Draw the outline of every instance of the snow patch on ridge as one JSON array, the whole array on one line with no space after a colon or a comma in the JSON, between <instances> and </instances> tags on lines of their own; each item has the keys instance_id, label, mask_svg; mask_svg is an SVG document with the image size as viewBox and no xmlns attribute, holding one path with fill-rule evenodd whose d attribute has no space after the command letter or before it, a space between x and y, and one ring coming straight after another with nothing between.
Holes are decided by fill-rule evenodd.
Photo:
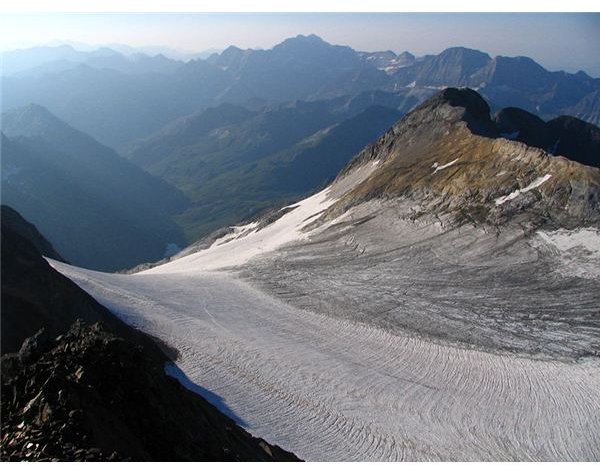
<instances>
[{"instance_id":1,"label":"snow patch on ridge","mask_svg":"<svg viewBox=\"0 0 600 466\"><path fill-rule=\"evenodd\" d=\"M306 239L310 234L302 231L304 227L316 219L330 206L338 199L329 197L330 187L314 195L288 207L293 209L271 224L257 231L258 222L236 227L233 232L217 240L208 248L166 264L141 272L139 274L153 274L191 272L214 270L238 266L243 264L260 254L274 250L287 243Z\"/></svg>"},{"instance_id":2,"label":"snow patch on ridge","mask_svg":"<svg viewBox=\"0 0 600 466\"><path fill-rule=\"evenodd\" d=\"M220 245L241 237L244 236L257 227L260 224L257 222L252 222L252 223L240 226L234 226L232 232L216 240L211 247Z\"/></svg>"},{"instance_id":3,"label":"snow patch on ridge","mask_svg":"<svg viewBox=\"0 0 600 466\"><path fill-rule=\"evenodd\" d=\"M433 173L434 174L440 171L453 165L458 161L460 160L460 157L446 164L442 165L440 165L436 162L430 167L435 169Z\"/></svg>"},{"instance_id":4,"label":"snow patch on ridge","mask_svg":"<svg viewBox=\"0 0 600 466\"><path fill-rule=\"evenodd\" d=\"M496 205L501 205L508 201L512 200L519 196L520 194L525 193L539 187L544 183L551 178L552 174L547 174L542 177L537 177L534 181L524 188L518 189L514 191L507 195L498 198L494 200Z\"/></svg>"}]
</instances>

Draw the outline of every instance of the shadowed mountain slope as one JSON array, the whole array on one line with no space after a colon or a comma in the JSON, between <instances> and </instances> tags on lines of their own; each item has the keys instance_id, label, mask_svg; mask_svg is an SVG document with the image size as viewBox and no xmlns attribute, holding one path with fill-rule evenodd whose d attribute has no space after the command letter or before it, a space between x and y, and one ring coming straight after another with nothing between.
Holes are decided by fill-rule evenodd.
<instances>
[{"instance_id":1,"label":"shadowed mountain slope","mask_svg":"<svg viewBox=\"0 0 600 466\"><path fill-rule=\"evenodd\" d=\"M507 108L502 110L494 117L499 131L508 138L526 143L530 146L538 147L552 154L563 155L575 161L591 166L600 167L600 128L573 117L567 116L562 116L546 122L534 115L518 108Z\"/></svg>"},{"instance_id":2,"label":"shadowed mountain slope","mask_svg":"<svg viewBox=\"0 0 600 466\"><path fill-rule=\"evenodd\" d=\"M139 143L128 156L136 164L180 189L192 200L192 205L176 218L192 241L220 227L231 224L302 195L331 180L353 155L362 147L379 136L400 117L401 113L391 108L357 103L352 110L340 109L342 102L299 102L254 112L226 104L177 121L148 140Z\"/></svg>"},{"instance_id":3,"label":"shadowed mountain slope","mask_svg":"<svg viewBox=\"0 0 600 466\"><path fill-rule=\"evenodd\" d=\"M40 106L31 106L3 114L2 157L2 201L17 209L42 228L67 260L73 263L105 270L114 270L129 267L152 258L161 259L170 243L183 245L183 236L178 228L170 218L188 205L185 196L175 188L145 172L88 136L70 127Z\"/></svg>"}]
</instances>

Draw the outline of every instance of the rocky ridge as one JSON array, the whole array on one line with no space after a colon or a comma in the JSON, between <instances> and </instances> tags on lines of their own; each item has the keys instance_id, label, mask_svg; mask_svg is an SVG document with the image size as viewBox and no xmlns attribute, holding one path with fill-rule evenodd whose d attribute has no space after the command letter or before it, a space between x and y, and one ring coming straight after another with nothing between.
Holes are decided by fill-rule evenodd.
<instances>
[{"instance_id":1,"label":"rocky ridge","mask_svg":"<svg viewBox=\"0 0 600 466\"><path fill-rule=\"evenodd\" d=\"M398 122L382 137L359 154L338 176L338 182L360 167L370 163L378 164L373 172L344 195L320 221L333 218L352 206L369 199L403 197L416 201L420 206L415 214L452 214L456 222L472 221L497 225L511 221L530 222L537 226L543 225L554 228L582 226L596 224L600 221L600 170L569 160L579 158L577 149L565 147L565 153L557 151L555 155L545 150L503 137L496 123L491 119L488 104L473 90L448 88L418 107ZM501 113L498 121L503 123L505 114Z\"/></svg>"}]
</instances>

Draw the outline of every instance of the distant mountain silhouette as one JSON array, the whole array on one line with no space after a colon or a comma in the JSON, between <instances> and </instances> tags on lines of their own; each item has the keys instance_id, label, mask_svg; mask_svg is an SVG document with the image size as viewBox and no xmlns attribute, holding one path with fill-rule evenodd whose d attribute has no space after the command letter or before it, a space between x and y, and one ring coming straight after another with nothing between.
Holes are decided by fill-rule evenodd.
<instances>
[{"instance_id":1,"label":"distant mountain silhouette","mask_svg":"<svg viewBox=\"0 0 600 466\"><path fill-rule=\"evenodd\" d=\"M600 121L600 80L583 73L550 72L528 57L492 57L481 51L460 47L450 47L439 54L416 58L408 52L358 52L346 46L332 45L313 35L286 39L269 50L245 50L232 46L207 58L184 62L141 54L126 56L107 48L91 52L78 52L68 47L38 48L9 52L5 57L5 68L20 71L2 78L4 109L17 108L33 102L43 105L71 125L92 135L104 144L121 150L136 139L149 136L171 121L222 103L230 103L256 109L262 105L298 100L318 100L357 95L378 90L403 96L418 90L419 103L432 95L429 91L454 86L466 86L477 89L495 110L507 107L519 107L548 120L564 114L574 116L597 125Z\"/></svg>"}]
</instances>

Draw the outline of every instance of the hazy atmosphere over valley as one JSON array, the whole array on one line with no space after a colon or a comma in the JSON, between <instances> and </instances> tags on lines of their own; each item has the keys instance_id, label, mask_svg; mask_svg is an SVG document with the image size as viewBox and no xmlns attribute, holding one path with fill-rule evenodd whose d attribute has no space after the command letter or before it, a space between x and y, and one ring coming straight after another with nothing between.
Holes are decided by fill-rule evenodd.
<instances>
[{"instance_id":1,"label":"hazy atmosphere over valley","mask_svg":"<svg viewBox=\"0 0 600 466\"><path fill-rule=\"evenodd\" d=\"M0 14L1 248L1 412L0 459L7 461L600 461L600 13L6 13Z\"/></svg>"}]
</instances>

